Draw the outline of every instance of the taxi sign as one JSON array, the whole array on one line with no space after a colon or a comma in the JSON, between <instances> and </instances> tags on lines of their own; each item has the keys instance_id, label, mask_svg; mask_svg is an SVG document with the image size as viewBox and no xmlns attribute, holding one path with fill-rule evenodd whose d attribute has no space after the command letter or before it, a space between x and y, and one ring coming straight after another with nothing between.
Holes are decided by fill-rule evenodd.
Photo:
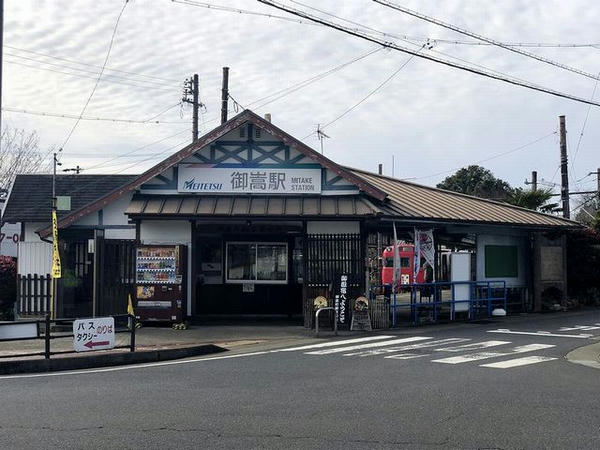
<instances>
[{"instance_id":1,"label":"taxi sign","mask_svg":"<svg viewBox=\"0 0 600 450\"><path fill-rule=\"evenodd\" d=\"M104 317L100 318L78 319L73 322L74 347L75 351L80 352L111 349L115 346L115 329L113 317Z\"/></svg>"}]
</instances>

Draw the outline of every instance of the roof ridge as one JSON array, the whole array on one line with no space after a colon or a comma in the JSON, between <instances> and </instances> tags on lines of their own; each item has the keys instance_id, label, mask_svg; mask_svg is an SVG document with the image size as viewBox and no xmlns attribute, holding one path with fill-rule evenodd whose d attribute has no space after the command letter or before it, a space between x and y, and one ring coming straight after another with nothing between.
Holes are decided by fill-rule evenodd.
<instances>
[{"instance_id":1,"label":"roof ridge","mask_svg":"<svg viewBox=\"0 0 600 450\"><path fill-rule=\"evenodd\" d=\"M528 213L533 213L545 217L549 217L569 222L575 224L580 225L579 222L569 219L538 211L522 207L508 203L479 197L462 193L439 188L420 184L372 172L362 169L353 168L348 166L342 166L347 169L353 171L366 174L372 176L389 180L393 182L404 184L433 191L441 192L455 196L461 197L509 208Z\"/></svg>"}]
</instances>

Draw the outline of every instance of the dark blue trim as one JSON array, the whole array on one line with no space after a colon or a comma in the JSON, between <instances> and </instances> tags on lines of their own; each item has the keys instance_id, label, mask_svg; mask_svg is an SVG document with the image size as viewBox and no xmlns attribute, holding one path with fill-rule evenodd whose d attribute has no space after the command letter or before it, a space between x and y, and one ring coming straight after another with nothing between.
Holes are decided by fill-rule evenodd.
<instances>
[{"instance_id":1,"label":"dark blue trim","mask_svg":"<svg viewBox=\"0 0 600 450\"><path fill-rule=\"evenodd\" d=\"M103 225L103 209L99 209L101 210L98 210L98 223L99 225Z\"/></svg>"}]
</instances>

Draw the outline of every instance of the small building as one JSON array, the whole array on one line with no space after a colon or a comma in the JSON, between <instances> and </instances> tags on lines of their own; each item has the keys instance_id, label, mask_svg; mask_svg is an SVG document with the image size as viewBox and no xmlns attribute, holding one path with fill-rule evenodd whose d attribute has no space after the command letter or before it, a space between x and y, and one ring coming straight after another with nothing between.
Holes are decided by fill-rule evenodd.
<instances>
[{"instance_id":1,"label":"small building","mask_svg":"<svg viewBox=\"0 0 600 450\"><path fill-rule=\"evenodd\" d=\"M165 261L151 262L156 252L139 253L142 246L176 246L182 269L172 307L181 309L183 318L217 315L303 314L307 325L312 323L313 299L323 295L331 304L339 293L341 276L351 298L370 294L380 282L382 248L392 244L395 227L398 240L412 241L416 230L430 230L435 245L434 280L442 280L446 277L444 252L468 252L472 261L469 282L503 282L509 299L526 310L540 310L544 293L551 292L559 302L566 297L566 267L565 232L580 225L569 220L497 202L420 185L337 164L247 109L138 176L99 176L73 175L58 177L72 187L58 190L59 195L71 195L71 209L59 214L58 227L66 271L74 273L60 280L58 314L93 315L124 312L130 291L139 301L150 296L140 277L165 269ZM19 176L9 195L3 221L23 223L22 247L51 238L49 199L47 177ZM76 307L65 293L70 283L77 285L81 267L93 268L92 282L84 285L86 306ZM19 272L22 277L35 270L39 276L46 273L42 267L28 268L37 257L19 250ZM172 300L144 301L140 304L164 308ZM42 200L30 195L42 191ZM26 185L35 179L35 190Z\"/></svg>"}]
</instances>

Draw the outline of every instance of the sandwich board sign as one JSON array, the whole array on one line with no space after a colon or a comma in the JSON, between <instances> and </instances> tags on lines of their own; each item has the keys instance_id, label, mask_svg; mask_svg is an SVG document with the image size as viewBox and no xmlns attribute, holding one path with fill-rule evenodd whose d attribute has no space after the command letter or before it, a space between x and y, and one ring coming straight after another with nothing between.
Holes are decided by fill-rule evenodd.
<instances>
[{"instance_id":1,"label":"sandwich board sign","mask_svg":"<svg viewBox=\"0 0 600 450\"><path fill-rule=\"evenodd\" d=\"M111 349L115 346L115 329L113 317L104 317L100 318L78 319L73 322L74 347L75 351L80 352Z\"/></svg>"}]
</instances>

